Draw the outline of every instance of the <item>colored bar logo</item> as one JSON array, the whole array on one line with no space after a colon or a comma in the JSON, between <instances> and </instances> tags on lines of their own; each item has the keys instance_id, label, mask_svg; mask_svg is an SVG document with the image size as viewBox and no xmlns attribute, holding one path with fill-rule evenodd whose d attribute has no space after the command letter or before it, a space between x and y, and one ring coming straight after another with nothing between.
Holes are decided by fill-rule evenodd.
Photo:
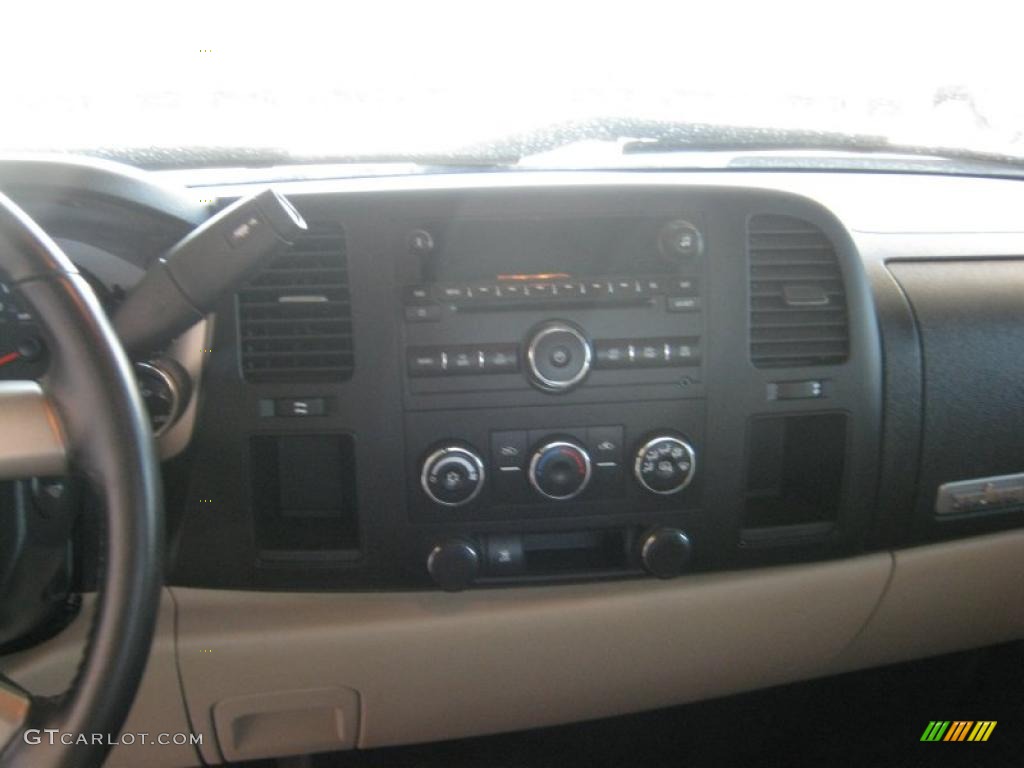
<instances>
[{"instance_id":1,"label":"colored bar logo","mask_svg":"<svg viewBox=\"0 0 1024 768\"><path fill-rule=\"evenodd\" d=\"M930 721L919 741L943 741L952 742L975 741L979 742L988 740L998 721Z\"/></svg>"}]
</instances>

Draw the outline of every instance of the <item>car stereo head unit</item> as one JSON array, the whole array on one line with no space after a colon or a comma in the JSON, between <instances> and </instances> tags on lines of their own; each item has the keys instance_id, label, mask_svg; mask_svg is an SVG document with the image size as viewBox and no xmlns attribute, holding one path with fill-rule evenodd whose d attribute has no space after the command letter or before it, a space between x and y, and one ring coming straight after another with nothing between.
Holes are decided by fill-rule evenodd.
<instances>
[{"instance_id":1,"label":"car stereo head unit","mask_svg":"<svg viewBox=\"0 0 1024 768\"><path fill-rule=\"evenodd\" d=\"M406 370L412 391L418 393L533 388L547 394L563 394L586 385L670 382L672 369L696 373L701 363L703 330L701 278L704 238L694 218L619 217L603 218L561 218L517 220L461 219L408 232L407 247L422 260L414 283L404 285L403 309L406 332Z\"/></svg>"}]
</instances>

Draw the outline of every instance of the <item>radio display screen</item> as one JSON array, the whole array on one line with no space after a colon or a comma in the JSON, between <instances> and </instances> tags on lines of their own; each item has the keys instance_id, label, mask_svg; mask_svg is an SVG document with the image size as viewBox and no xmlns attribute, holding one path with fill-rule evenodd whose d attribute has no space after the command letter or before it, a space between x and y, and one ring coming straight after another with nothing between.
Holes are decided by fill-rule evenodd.
<instances>
[{"instance_id":1,"label":"radio display screen","mask_svg":"<svg viewBox=\"0 0 1024 768\"><path fill-rule=\"evenodd\" d=\"M454 219L433 230L438 234L436 253L431 260L433 282L458 282L510 279L528 275L532 278L574 278L629 274L665 274L677 271L679 266L661 256L658 247L658 236L664 219L607 216L599 218L485 220L479 219Z\"/></svg>"}]
</instances>

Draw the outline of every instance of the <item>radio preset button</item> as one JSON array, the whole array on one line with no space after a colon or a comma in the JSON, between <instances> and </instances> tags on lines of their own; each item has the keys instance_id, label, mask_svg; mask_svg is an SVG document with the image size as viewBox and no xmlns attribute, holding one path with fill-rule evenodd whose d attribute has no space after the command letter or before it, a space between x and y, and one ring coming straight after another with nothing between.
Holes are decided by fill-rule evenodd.
<instances>
[{"instance_id":1,"label":"radio preset button","mask_svg":"<svg viewBox=\"0 0 1024 768\"><path fill-rule=\"evenodd\" d=\"M598 368L620 368L629 367L636 354L632 344L627 341L597 341L595 345L596 351L596 363Z\"/></svg>"},{"instance_id":2,"label":"radio preset button","mask_svg":"<svg viewBox=\"0 0 1024 768\"><path fill-rule=\"evenodd\" d=\"M596 340L595 345L596 367L604 369L623 368L649 368L653 367L698 365L700 360L699 337L680 337L678 338L659 338L624 340Z\"/></svg>"},{"instance_id":3,"label":"radio preset button","mask_svg":"<svg viewBox=\"0 0 1024 768\"><path fill-rule=\"evenodd\" d=\"M445 350L446 371L456 374L465 374L479 372L483 369L483 363L484 357L483 352L474 348L460 347Z\"/></svg>"},{"instance_id":4,"label":"radio preset button","mask_svg":"<svg viewBox=\"0 0 1024 768\"><path fill-rule=\"evenodd\" d=\"M406 288L405 293L406 303L418 303L429 302L431 298L431 291L429 286L425 285L414 285Z\"/></svg>"},{"instance_id":5,"label":"radio preset button","mask_svg":"<svg viewBox=\"0 0 1024 768\"><path fill-rule=\"evenodd\" d=\"M675 313L683 313L696 312L701 309L701 301L700 297L694 296L671 296L666 299L666 307L667 311Z\"/></svg>"},{"instance_id":6,"label":"radio preset button","mask_svg":"<svg viewBox=\"0 0 1024 768\"><path fill-rule=\"evenodd\" d=\"M467 298L471 295L468 287L460 285L445 285L436 287L435 292L436 297L440 300L447 301L459 301Z\"/></svg>"},{"instance_id":7,"label":"radio preset button","mask_svg":"<svg viewBox=\"0 0 1024 768\"><path fill-rule=\"evenodd\" d=\"M411 376L430 376L442 374L444 371L442 354L440 350L416 350L414 349L409 351L407 361L408 371Z\"/></svg>"},{"instance_id":8,"label":"radio preset button","mask_svg":"<svg viewBox=\"0 0 1024 768\"><path fill-rule=\"evenodd\" d=\"M478 284L471 287L470 291L474 300L478 302L487 303L488 300L495 299L499 296L498 286L494 284Z\"/></svg>"},{"instance_id":9,"label":"radio preset button","mask_svg":"<svg viewBox=\"0 0 1024 768\"><path fill-rule=\"evenodd\" d=\"M441 319L441 309L440 305L435 304L407 305L404 310L405 320L408 322L435 322Z\"/></svg>"},{"instance_id":10,"label":"radio preset button","mask_svg":"<svg viewBox=\"0 0 1024 768\"><path fill-rule=\"evenodd\" d=\"M692 296L698 294L698 285L696 279L690 278L681 278L674 281L673 280L671 294L681 296Z\"/></svg>"},{"instance_id":11,"label":"radio preset button","mask_svg":"<svg viewBox=\"0 0 1024 768\"><path fill-rule=\"evenodd\" d=\"M647 367L656 366L662 364L666 361L666 356L665 345L655 340L642 340L637 343L635 350L635 360L638 365Z\"/></svg>"},{"instance_id":12,"label":"radio preset button","mask_svg":"<svg viewBox=\"0 0 1024 768\"><path fill-rule=\"evenodd\" d=\"M542 298L547 297L552 297L556 295L555 285L552 283L534 283L529 285L529 295L532 297Z\"/></svg>"},{"instance_id":13,"label":"radio preset button","mask_svg":"<svg viewBox=\"0 0 1024 768\"><path fill-rule=\"evenodd\" d=\"M677 366L698 365L700 361L700 349L697 340L671 340L665 342L666 354L666 361L668 365Z\"/></svg>"},{"instance_id":14,"label":"radio preset button","mask_svg":"<svg viewBox=\"0 0 1024 768\"><path fill-rule=\"evenodd\" d=\"M517 371L519 367L518 354L518 347L514 345L492 345L482 349L484 357L483 368L484 373L511 373Z\"/></svg>"},{"instance_id":15,"label":"radio preset button","mask_svg":"<svg viewBox=\"0 0 1024 768\"><path fill-rule=\"evenodd\" d=\"M459 375L489 373L515 373L519 368L519 350L516 344L486 344L488 345L449 347L412 347L407 350L407 369L410 376L418 377L444 375Z\"/></svg>"},{"instance_id":16,"label":"radio preset button","mask_svg":"<svg viewBox=\"0 0 1024 768\"><path fill-rule=\"evenodd\" d=\"M556 287L557 292L560 297L572 298L580 295L580 284L572 282L559 282Z\"/></svg>"}]
</instances>

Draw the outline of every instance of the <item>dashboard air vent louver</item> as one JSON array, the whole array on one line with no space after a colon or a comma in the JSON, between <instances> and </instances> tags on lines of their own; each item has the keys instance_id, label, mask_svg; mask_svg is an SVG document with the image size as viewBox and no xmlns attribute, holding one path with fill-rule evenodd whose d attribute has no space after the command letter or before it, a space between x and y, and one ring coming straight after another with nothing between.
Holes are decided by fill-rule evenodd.
<instances>
[{"instance_id":1,"label":"dashboard air vent louver","mask_svg":"<svg viewBox=\"0 0 1024 768\"><path fill-rule=\"evenodd\" d=\"M847 360L849 347L846 297L842 274L834 245L822 231L805 220L779 215L760 215L750 218L748 226L748 245L750 269L750 354L755 367L768 368L837 364Z\"/></svg>"},{"instance_id":2,"label":"dashboard air vent louver","mask_svg":"<svg viewBox=\"0 0 1024 768\"><path fill-rule=\"evenodd\" d=\"M249 382L343 380L352 378L354 363L347 264L344 232L339 226L309 222L309 231L253 278L237 295L242 376Z\"/></svg>"}]
</instances>

